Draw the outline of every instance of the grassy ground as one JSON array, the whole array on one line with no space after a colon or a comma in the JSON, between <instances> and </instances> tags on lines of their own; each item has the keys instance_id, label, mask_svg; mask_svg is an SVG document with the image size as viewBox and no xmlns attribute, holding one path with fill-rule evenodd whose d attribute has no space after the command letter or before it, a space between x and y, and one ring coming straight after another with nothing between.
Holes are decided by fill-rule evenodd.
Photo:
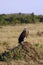
<instances>
[{"instance_id":1,"label":"grassy ground","mask_svg":"<svg viewBox=\"0 0 43 65\"><path fill-rule=\"evenodd\" d=\"M18 38L20 34L24 28L24 27L27 27L28 30L29 30L29 36L27 37L27 39L24 40L31 43L31 44L34 44L35 47L39 50L39 49L41 54L42 54L43 57L43 34L41 36L37 35L37 32L43 32L43 24L41 23L40 24L19 24L19 25L15 25L15 26L0 26L0 53L1 53L7 50L13 48L18 45ZM25 61L22 62L22 61L19 61L17 62L17 61L15 61L15 65L19 64L19 65L26 65ZM6 63L4 64L4 62L0 62L1 65L6 65ZM11 62L12 63L12 65L14 65L14 61ZM34 63L33 65L35 65ZM18 63L16 64L16 63ZM21 62L21 63L20 63ZM24 64L23 63L24 63ZM10 65L10 64L9 64ZM28 64L27 65L28 65ZM32 65L32 64L31 65Z\"/></svg>"},{"instance_id":2,"label":"grassy ground","mask_svg":"<svg viewBox=\"0 0 43 65\"><path fill-rule=\"evenodd\" d=\"M4 26L0 27L0 44L3 43L1 44L6 45L6 42L8 47L9 45L9 48L15 47L18 43L18 38L20 34L24 28L24 27L28 27L27 28L29 31L29 35L27 39L24 39L27 41L33 43L42 43L43 45L43 34L42 36L38 36L37 34L38 30L39 32L42 31L43 31L43 24L42 23L40 24L25 24L21 25L9 26ZM1 49L2 49L2 48L1 47Z\"/></svg>"},{"instance_id":3,"label":"grassy ground","mask_svg":"<svg viewBox=\"0 0 43 65\"><path fill-rule=\"evenodd\" d=\"M0 42L6 42L10 44L11 46L14 45L15 46L17 44L18 40L18 38L20 34L24 28L25 27L27 27L29 31L29 35L27 39L24 39L33 43L43 43L43 35L39 37L39 36L36 35L38 31L41 32L39 31L43 31L43 24L23 24L25 25L21 25L11 26L2 26L2 28L0 28ZM15 41L16 44L14 44Z\"/></svg>"}]
</instances>

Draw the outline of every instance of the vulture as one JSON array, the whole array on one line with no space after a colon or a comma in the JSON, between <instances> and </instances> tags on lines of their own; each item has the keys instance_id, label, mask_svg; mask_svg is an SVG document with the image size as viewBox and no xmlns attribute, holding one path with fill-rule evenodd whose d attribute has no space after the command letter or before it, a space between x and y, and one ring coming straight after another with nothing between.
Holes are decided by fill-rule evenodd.
<instances>
[{"instance_id":1,"label":"vulture","mask_svg":"<svg viewBox=\"0 0 43 65\"><path fill-rule=\"evenodd\" d=\"M21 44L22 44L22 41L23 43L25 36L27 39L28 33L29 35L29 30L28 32L27 28L24 28L24 29L20 35L18 39L18 43Z\"/></svg>"}]
</instances>

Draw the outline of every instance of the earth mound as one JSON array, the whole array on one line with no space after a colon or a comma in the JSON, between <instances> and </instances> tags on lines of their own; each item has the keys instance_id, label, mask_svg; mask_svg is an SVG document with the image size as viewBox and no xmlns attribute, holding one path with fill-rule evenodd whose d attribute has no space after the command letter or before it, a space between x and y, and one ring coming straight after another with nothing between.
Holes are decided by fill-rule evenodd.
<instances>
[{"instance_id":1,"label":"earth mound","mask_svg":"<svg viewBox=\"0 0 43 65\"><path fill-rule=\"evenodd\" d=\"M9 62L10 61L11 62L12 59L14 60L15 63L18 63L18 64L15 64L15 65L18 65L19 64L19 65L36 65L37 64L37 65L43 65L43 58L41 59L41 56L38 50L30 42L23 42L23 44L21 45L16 46L15 48L9 50L9 51L6 51L3 53L0 54L0 61L5 61L5 62ZM20 64L20 61L22 61L21 64ZM24 64L22 64L22 63L24 63ZM23 62L23 61L25 61ZM18 62L19 62L19 63ZM10 65L10 64L9 65Z\"/></svg>"}]
</instances>

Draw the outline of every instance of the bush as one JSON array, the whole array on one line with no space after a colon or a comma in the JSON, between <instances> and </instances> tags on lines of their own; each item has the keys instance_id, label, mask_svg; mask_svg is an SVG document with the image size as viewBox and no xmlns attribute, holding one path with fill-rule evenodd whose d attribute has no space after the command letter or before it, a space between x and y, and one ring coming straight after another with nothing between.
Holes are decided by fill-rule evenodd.
<instances>
[{"instance_id":1,"label":"bush","mask_svg":"<svg viewBox=\"0 0 43 65\"><path fill-rule=\"evenodd\" d=\"M41 15L36 16L38 15L34 15L34 13L28 14L24 14L21 13L17 14L5 14L7 15L4 14L0 15L0 25L8 25L12 24L25 23L32 23L43 22L43 15L39 16Z\"/></svg>"}]
</instances>

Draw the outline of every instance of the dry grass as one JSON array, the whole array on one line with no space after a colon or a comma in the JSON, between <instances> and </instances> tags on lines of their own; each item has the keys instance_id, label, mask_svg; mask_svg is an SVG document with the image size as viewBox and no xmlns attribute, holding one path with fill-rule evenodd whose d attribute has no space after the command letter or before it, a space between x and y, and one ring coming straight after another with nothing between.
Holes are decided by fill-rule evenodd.
<instances>
[{"instance_id":1,"label":"dry grass","mask_svg":"<svg viewBox=\"0 0 43 65\"><path fill-rule=\"evenodd\" d=\"M0 29L0 43L2 43L6 42L7 43L9 48L16 47L14 46L18 45L18 38L20 34L24 28L25 27L27 27L29 31L29 35L27 39L24 39L27 41L33 43L42 43L43 45L43 34L42 36L38 36L37 33L39 30L40 32L43 31L43 24L41 23L37 24L23 24L12 26L2 26ZM4 49L3 47L2 49ZM1 46L2 48L2 45Z\"/></svg>"},{"instance_id":2,"label":"dry grass","mask_svg":"<svg viewBox=\"0 0 43 65\"><path fill-rule=\"evenodd\" d=\"M0 53L4 52L6 50L10 49L11 48L15 47L16 45L18 45L18 38L23 29L24 29L24 27L27 27L29 31L29 35L27 39L25 39L26 41L34 44L34 43L40 43L41 44L42 43L43 44L43 35L42 36L38 36L37 33L38 31L43 32L43 24L42 23L39 23L39 24L21 24L21 25L15 25L15 26L3 26L0 28ZM19 64L19 65L26 65L25 61L23 62L22 61L18 61L18 62L16 60L15 65L18 65ZM8 64L6 64L6 62L4 63L4 62L0 62L0 65L8 65ZM41 49L39 48L38 49L40 49L41 54L43 55L43 48L41 48ZM12 60L11 65L14 65L14 62ZM30 63L33 63L33 64L30 65L36 65L33 62L30 62ZM36 64L38 64L36 63ZM23 64L24 63L24 64ZM9 65L10 65L10 64ZM28 64L27 64L28 65Z\"/></svg>"},{"instance_id":3,"label":"dry grass","mask_svg":"<svg viewBox=\"0 0 43 65\"><path fill-rule=\"evenodd\" d=\"M39 43L43 43L43 36L40 36L40 37L36 35L38 31L43 31L43 24L24 24L22 25L10 26L2 26L2 28L0 28L0 40L1 42L5 41L8 42L11 46L15 45L14 46L18 43L18 38L20 34L24 28L25 27L27 27L29 31L29 35L30 34L26 40L32 42L33 43L37 43L35 42Z\"/></svg>"}]
</instances>

